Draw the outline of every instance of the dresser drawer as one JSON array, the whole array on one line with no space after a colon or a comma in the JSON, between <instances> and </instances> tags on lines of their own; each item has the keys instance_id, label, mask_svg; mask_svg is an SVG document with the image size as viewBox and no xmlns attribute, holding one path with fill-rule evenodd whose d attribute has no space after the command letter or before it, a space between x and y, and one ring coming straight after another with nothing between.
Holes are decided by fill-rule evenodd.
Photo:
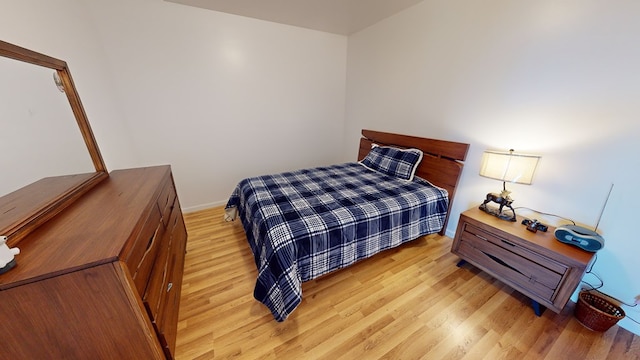
<instances>
[{"instance_id":1,"label":"dresser drawer","mask_svg":"<svg viewBox=\"0 0 640 360\"><path fill-rule=\"evenodd\" d=\"M146 290L143 296L143 300L149 311L153 322L157 322L160 312L160 308L163 297L166 290L165 288L167 280L170 250L169 245L171 234L168 230L162 238L162 244L158 251L157 255Z\"/></svg>"},{"instance_id":2,"label":"dresser drawer","mask_svg":"<svg viewBox=\"0 0 640 360\"><path fill-rule=\"evenodd\" d=\"M176 204L170 207L176 210L170 212L170 216L167 222L168 226L162 238L162 243L157 255L146 292L144 294L143 299L147 304L153 318L159 325L163 321L162 316L168 293L173 293L174 282L175 252L175 247L179 245L176 241L176 237L180 234L180 229L175 225L182 224L182 228L184 228L182 215L177 203L177 199L173 198ZM182 275L182 267L178 273ZM180 255L184 258L184 252Z\"/></svg>"},{"instance_id":3,"label":"dresser drawer","mask_svg":"<svg viewBox=\"0 0 640 360\"><path fill-rule=\"evenodd\" d=\"M174 349L177 331L178 313L182 283L182 277L186 247L186 243L187 235L183 218L180 212L176 210L169 227L172 229L171 241L172 245L170 257L170 262L166 298L161 308L162 315L158 324L160 331L165 337L168 343L169 349Z\"/></svg>"},{"instance_id":4,"label":"dresser drawer","mask_svg":"<svg viewBox=\"0 0 640 360\"><path fill-rule=\"evenodd\" d=\"M176 191L170 178L165 185L158 199L158 207L162 216L163 222L165 226L169 224L170 215L176 198Z\"/></svg>"},{"instance_id":5,"label":"dresser drawer","mask_svg":"<svg viewBox=\"0 0 640 360\"><path fill-rule=\"evenodd\" d=\"M152 207L146 222L144 223L143 228L139 235L136 239L126 260L127 266L134 280L138 293L142 295L144 292L159 248L159 244L162 240L164 232L164 227L161 218L160 212L156 207Z\"/></svg>"}]
</instances>

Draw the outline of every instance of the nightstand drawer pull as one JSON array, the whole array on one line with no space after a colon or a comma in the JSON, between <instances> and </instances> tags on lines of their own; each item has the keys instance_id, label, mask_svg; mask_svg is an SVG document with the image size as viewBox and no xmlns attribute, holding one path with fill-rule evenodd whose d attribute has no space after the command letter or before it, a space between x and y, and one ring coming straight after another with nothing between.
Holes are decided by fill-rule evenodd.
<instances>
[{"instance_id":1,"label":"nightstand drawer pull","mask_svg":"<svg viewBox=\"0 0 640 360\"><path fill-rule=\"evenodd\" d=\"M513 247L514 247L516 246L517 245L506 240L503 240L501 239L502 242Z\"/></svg>"},{"instance_id":2,"label":"nightstand drawer pull","mask_svg":"<svg viewBox=\"0 0 640 360\"><path fill-rule=\"evenodd\" d=\"M489 241L487 238L477 234L474 234L474 235L482 240L487 241Z\"/></svg>"},{"instance_id":3,"label":"nightstand drawer pull","mask_svg":"<svg viewBox=\"0 0 640 360\"><path fill-rule=\"evenodd\" d=\"M526 276L526 274L525 274L516 268L512 266L511 266L504 261L497 257L483 251L481 252L497 263L501 265L519 273L522 275Z\"/></svg>"}]
</instances>

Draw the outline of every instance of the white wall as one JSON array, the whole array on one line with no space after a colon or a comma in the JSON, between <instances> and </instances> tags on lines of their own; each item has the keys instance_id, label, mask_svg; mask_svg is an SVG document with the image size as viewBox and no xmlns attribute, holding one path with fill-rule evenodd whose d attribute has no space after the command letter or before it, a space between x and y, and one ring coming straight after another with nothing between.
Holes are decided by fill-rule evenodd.
<instances>
[{"instance_id":1,"label":"white wall","mask_svg":"<svg viewBox=\"0 0 640 360\"><path fill-rule=\"evenodd\" d=\"M188 210L224 203L239 180L249 176L332 163L341 159L343 139L347 38L341 36L154 0L113 0L87 3L93 23L99 30L99 40L107 51L107 59L131 135L135 140L135 151L143 165L171 163L182 205Z\"/></svg>"},{"instance_id":2,"label":"white wall","mask_svg":"<svg viewBox=\"0 0 640 360\"><path fill-rule=\"evenodd\" d=\"M83 5L74 0L61 0L49 1L27 0L16 1L0 0L0 39L65 61L68 65L107 165L131 166L136 163L126 125L113 96L113 90L105 64L103 49L96 39L96 30L88 19ZM33 153L25 153L26 149L20 146L24 139L8 135L5 130L0 136L4 146L9 144L8 148L25 150L10 154L13 159L44 160L36 166L49 169L54 161L42 154L43 146L51 143L51 138L57 138L60 152L75 151L73 147L64 148L81 139L81 133L73 125L71 129L64 129L56 133L55 128L46 131L32 132L32 143L41 145L32 147ZM9 119L4 117L0 119L3 129L17 119ZM68 124L75 124L70 110ZM53 84L50 71L46 79L48 83ZM17 101L14 99L10 100L3 96L3 101ZM40 113L42 120L48 117ZM58 166L64 166L58 158ZM12 172L18 171L12 168Z\"/></svg>"},{"instance_id":3,"label":"white wall","mask_svg":"<svg viewBox=\"0 0 640 360\"><path fill-rule=\"evenodd\" d=\"M564 216L594 227L611 183L615 186L599 227L606 241L606 247L598 253L594 271L604 279L604 292L629 303L640 293L639 265L640 241L636 233L636 207L639 203L640 103L637 98L640 93L640 24L637 20L640 2L583 0L522 2L518 1L427 0L397 15L349 37L347 98L346 149L353 148L354 135L363 127L468 142L471 146L447 233L453 235L459 213L479 203L487 192L500 190L501 183L477 176L481 153L488 148L537 153L543 156L532 186L510 185L516 205ZM620 325L640 335L640 326L624 318ZM640 307L624 307L630 317L640 320ZM599 283L592 274L584 277L593 285ZM525 210L519 210L522 215L538 216Z\"/></svg>"}]
</instances>

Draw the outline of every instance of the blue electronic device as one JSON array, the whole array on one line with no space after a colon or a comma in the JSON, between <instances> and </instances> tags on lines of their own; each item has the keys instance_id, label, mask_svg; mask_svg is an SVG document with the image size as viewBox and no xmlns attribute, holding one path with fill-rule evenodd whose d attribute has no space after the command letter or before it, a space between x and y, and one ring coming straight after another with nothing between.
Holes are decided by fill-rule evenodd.
<instances>
[{"instance_id":1,"label":"blue electronic device","mask_svg":"<svg viewBox=\"0 0 640 360\"><path fill-rule=\"evenodd\" d=\"M561 225L553 232L557 240L564 243L576 246L586 251L595 252L604 247L604 239L595 231L575 225Z\"/></svg>"}]
</instances>

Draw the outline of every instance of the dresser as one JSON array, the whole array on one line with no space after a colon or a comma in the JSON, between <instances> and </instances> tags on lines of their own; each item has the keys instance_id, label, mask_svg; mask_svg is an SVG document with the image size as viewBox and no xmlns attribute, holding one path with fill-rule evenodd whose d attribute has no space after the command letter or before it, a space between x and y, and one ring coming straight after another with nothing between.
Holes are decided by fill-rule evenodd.
<instances>
[{"instance_id":1,"label":"dresser","mask_svg":"<svg viewBox=\"0 0 640 360\"><path fill-rule=\"evenodd\" d=\"M475 208L461 213L451 251L467 262L485 271L531 299L535 313L539 316L546 307L559 314L581 281L582 277L593 258L594 254L560 242L553 237L554 227L549 227L547 232L539 231L535 233L526 230L526 226L521 224L522 217L516 222L504 221Z\"/></svg>"},{"instance_id":2,"label":"dresser","mask_svg":"<svg viewBox=\"0 0 640 360\"><path fill-rule=\"evenodd\" d=\"M105 179L62 211L20 241L16 267L0 276L0 317L2 333L0 359L164 359L173 357L177 327L179 303L187 235L170 167L158 166L114 171Z\"/></svg>"}]
</instances>

